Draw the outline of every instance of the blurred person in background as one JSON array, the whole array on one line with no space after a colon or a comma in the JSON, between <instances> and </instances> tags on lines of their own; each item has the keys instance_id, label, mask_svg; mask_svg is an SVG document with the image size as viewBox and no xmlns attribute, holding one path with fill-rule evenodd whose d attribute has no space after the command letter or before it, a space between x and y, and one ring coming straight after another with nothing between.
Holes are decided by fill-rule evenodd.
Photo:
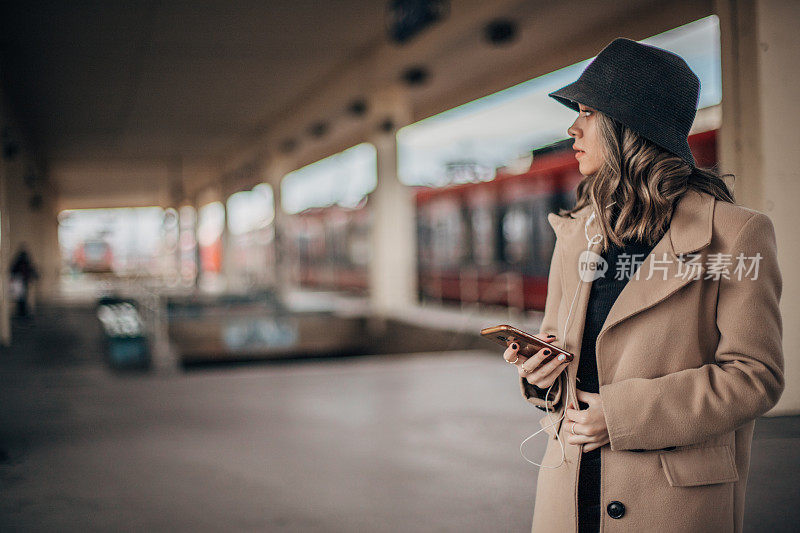
<instances>
[{"instance_id":1,"label":"blurred person in background","mask_svg":"<svg viewBox=\"0 0 800 533\"><path fill-rule=\"evenodd\" d=\"M11 264L10 271L11 281L10 288L11 296L16 304L16 315L20 317L25 317L29 316L28 301L31 282L38 278L38 273L31 260L26 248L25 244L22 244L17 254Z\"/></svg>"},{"instance_id":2,"label":"blurred person in background","mask_svg":"<svg viewBox=\"0 0 800 533\"><path fill-rule=\"evenodd\" d=\"M741 531L754 421L776 404L784 388L780 297L782 289L773 223L764 213L738 205L718 170L697 168L687 141L699 100L699 79L679 55L620 37L604 48L576 81L548 95L579 113L569 130L583 179L577 188L575 208L547 215L556 235L543 320L537 336L575 354L574 361L544 360L550 353L510 342L503 358L517 366L524 398L547 413L540 421L549 438L538 477L532 528L534 532L597 532L601 528L622 531ZM582 334L576 301L584 281L591 281ZM749 262L744 279L738 261ZM579 269L590 262L597 267L587 272Z\"/></svg>"}]
</instances>

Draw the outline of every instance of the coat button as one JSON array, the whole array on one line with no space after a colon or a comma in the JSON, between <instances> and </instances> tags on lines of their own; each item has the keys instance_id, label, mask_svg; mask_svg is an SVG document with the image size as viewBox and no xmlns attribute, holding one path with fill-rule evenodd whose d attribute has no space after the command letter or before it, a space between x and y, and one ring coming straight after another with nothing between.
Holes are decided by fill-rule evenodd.
<instances>
[{"instance_id":1,"label":"coat button","mask_svg":"<svg viewBox=\"0 0 800 533\"><path fill-rule=\"evenodd\" d=\"M613 501L608 504L607 509L608 514L611 518L618 519L624 515L625 511L625 507L621 502L617 501Z\"/></svg>"}]
</instances>

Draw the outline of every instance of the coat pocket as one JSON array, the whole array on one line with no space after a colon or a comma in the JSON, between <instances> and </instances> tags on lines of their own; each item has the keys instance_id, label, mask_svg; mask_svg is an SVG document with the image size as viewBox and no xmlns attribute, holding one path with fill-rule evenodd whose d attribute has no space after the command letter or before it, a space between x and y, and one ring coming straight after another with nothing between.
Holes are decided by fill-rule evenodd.
<instances>
[{"instance_id":1,"label":"coat pocket","mask_svg":"<svg viewBox=\"0 0 800 533\"><path fill-rule=\"evenodd\" d=\"M739 477L732 451L729 445L721 445L696 448L681 449L660 454L661 463L669 484L675 487L686 487L738 481Z\"/></svg>"}]
</instances>

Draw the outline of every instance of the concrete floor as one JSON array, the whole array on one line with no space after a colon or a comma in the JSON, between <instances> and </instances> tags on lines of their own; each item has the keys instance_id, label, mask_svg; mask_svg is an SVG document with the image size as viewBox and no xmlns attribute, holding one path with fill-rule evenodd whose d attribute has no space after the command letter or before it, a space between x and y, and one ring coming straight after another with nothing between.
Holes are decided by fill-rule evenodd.
<instances>
[{"instance_id":1,"label":"concrete floor","mask_svg":"<svg viewBox=\"0 0 800 533\"><path fill-rule=\"evenodd\" d=\"M15 346L0 352L0 531L520 531L529 531L537 469L519 457L518 443L538 427L539 412L524 402L518 392L515 371L499 361L499 352L469 352L351 358L305 362L209 368L172 376L114 374L104 366L97 323L90 309L43 309L35 322L15 324ZM745 531L796 531L800 517L797 476L800 471L800 417L760 418L756 427ZM542 440L531 439L528 456L541 458Z\"/></svg>"}]
</instances>

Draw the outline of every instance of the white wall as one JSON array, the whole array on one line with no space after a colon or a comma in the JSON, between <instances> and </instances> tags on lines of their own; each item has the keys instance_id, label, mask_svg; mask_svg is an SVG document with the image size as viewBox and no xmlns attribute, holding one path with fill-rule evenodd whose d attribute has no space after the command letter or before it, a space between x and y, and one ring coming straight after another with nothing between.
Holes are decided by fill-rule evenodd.
<instances>
[{"instance_id":1,"label":"white wall","mask_svg":"<svg viewBox=\"0 0 800 533\"><path fill-rule=\"evenodd\" d=\"M796 205L800 196L800 166L793 155L797 152L795 98L800 92L800 37L795 26L800 17L800 3L781 0L717 0L715 9L720 18L723 61L723 124L720 137L720 162L724 171L735 173L735 195L738 203L766 213L775 225L779 263L783 277L783 289L781 301L786 386L783 396L770 414L797 414L800 409L800 331L796 326L800 321L800 280L795 274L795 265L800 264L800 241L796 233Z\"/></svg>"}]
</instances>

